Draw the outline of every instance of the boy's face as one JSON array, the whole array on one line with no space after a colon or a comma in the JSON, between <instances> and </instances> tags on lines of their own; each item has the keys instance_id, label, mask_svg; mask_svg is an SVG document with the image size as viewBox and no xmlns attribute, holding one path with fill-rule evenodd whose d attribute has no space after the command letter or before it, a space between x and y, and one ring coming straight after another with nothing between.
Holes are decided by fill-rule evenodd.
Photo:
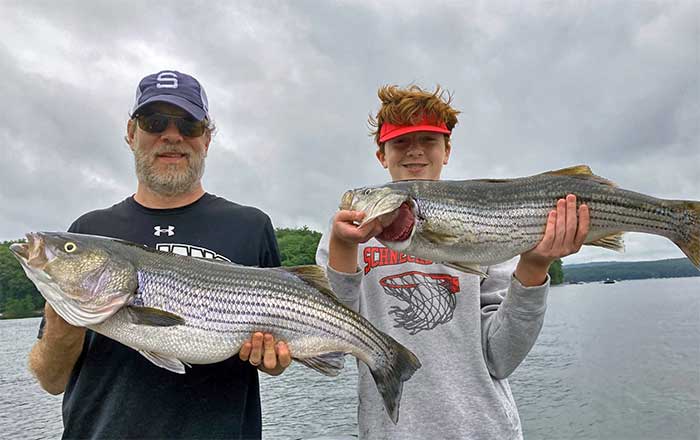
<instances>
[{"instance_id":1,"label":"boy's face","mask_svg":"<svg viewBox=\"0 0 700 440\"><path fill-rule=\"evenodd\" d=\"M445 136L441 133L425 131L420 131L406 134L392 139L384 143L384 152L377 150L376 155L383 167L388 169L393 181L415 179L422 179L439 180L442 167L448 163L451 148L445 144Z\"/></svg>"}]
</instances>

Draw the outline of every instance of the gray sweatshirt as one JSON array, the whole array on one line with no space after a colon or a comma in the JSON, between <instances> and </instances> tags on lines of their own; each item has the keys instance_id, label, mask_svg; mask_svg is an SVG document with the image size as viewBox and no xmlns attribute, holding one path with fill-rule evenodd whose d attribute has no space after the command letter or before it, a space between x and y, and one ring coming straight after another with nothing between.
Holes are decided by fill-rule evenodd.
<instances>
[{"instance_id":1,"label":"gray sweatshirt","mask_svg":"<svg viewBox=\"0 0 700 440\"><path fill-rule=\"evenodd\" d=\"M394 425L385 412L382 401L367 367L360 362L358 387L359 403L358 413L359 435L360 439L522 439L521 425L515 403L506 379L523 360L535 342L543 323L550 278L541 286L526 288L512 276L518 258L499 265L483 268L490 276L483 281L477 276L460 272L442 265L418 259L390 250L374 239L361 246L358 257L359 269L355 274L344 274L327 267L329 233L324 233L318 248L316 258L318 265L326 266L329 280L334 291L345 305L360 313L382 331L389 334L416 354L423 366L404 385L398 425Z\"/></svg>"}]
</instances>

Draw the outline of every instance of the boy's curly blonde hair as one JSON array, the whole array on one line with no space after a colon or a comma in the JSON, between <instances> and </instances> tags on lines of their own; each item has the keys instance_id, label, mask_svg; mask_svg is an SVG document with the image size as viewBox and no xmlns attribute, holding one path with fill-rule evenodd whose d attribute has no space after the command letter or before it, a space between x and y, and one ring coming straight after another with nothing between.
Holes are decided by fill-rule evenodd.
<instances>
[{"instance_id":1,"label":"boy's curly blonde hair","mask_svg":"<svg viewBox=\"0 0 700 440\"><path fill-rule=\"evenodd\" d=\"M394 85L384 85L378 91L378 96L381 102L381 106L376 116L369 115L368 124L374 129L370 132L382 152L384 148L384 143L379 141L381 125L386 122L396 125L414 125L425 117L434 121L444 121L450 132L458 122L457 115L461 112L451 107L452 96L450 92L442 89L438 84L434 92L426 91L416 85L411 85L405 88ZM450 134L445 134L445 140L448 145Z\"/></svg>"}]
</instances>

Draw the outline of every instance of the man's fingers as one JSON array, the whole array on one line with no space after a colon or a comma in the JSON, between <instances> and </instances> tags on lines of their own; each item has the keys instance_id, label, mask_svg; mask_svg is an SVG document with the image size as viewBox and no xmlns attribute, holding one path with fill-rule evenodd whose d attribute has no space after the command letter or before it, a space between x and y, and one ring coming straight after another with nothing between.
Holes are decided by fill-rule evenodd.
<instances>
[{"instance_id":1,"label":"man's fingers","mask_svg":"<svg viewBox=\"0 0 700 440\"><path fill-rule=\"evenodd\" d=\"M257 332L253 334L251 341L252 343L251 355L250 353L249 361L252 365L257 366L261 363L262 359L263 347L263 333Z\"/></svg>"},{"instance_id":2,"label":"man's fingers","mask_svg":"<svg viewBox=\"0 0 700 440\"><path fill-rule=\"evenodd\" d=\"M277 360L280 365L284 368L286 368L290 365L292 360L290 351L286 343L280 340L276 345Z\"/></svg>"},{"instance_id":3,"label":"man's fingers","mask_svg":"<svg viewBox=\"0 0 700 440\"><path fill-rule=\"evenodd\" d=\"M274 337L270 334L265 334L263 343L264 347L263 364L266 369L274 369L277 365L277 355L275 350Z\"/></svg>"},{"instance_id":4,"label":"man's fingers","mask_svg":"<svg viewBox=\"0 0 700 440\"><path fill-rule=\"evenodd\" d=\"M245 362L247 362L250 356L251 351L252 349L252 345L250 341L251 340L246 340L241 347L239 351L239 358Z\"/></svg>"}]
</instances>

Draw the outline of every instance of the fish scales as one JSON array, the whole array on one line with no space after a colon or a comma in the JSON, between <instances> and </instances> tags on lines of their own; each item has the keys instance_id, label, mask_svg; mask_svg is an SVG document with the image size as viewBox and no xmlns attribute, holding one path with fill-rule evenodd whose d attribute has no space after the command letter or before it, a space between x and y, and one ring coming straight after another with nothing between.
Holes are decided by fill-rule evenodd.
<instances>
[{"instance_id":1,"label":"fish scales","mask_svg":"<svg viewBox=\"0 0 700 440\"><path fill-rule=\"evenodd\" d=\"M396 423L403 384L421 365L415 355L391 337L377 329L363 317L342 305L333 295L322 268L313 265L290 268L255 268L155 251L142 246L108 238L66 233L32 233L25 244L15 244L10 247L28 276L60 316L73 325L84 326L133 348L156 365L178 373L185 373L185 365L213 363L234 356L253 332L266 332L286 342L294 359L326 375L336 376L343 365L343 356L348 353L367 364L383 399L388 416Z\"/></svg>"},{"instance_id":2,"label":"fish scales","mask_svg":"<svg viewBox=\"0 0 700 440\"><path fill-rule=\"evenodd\" d=\"M340 208L366 212L363 223L397 210L404 203L408 203L409 210L399 210L400 215L377 238L388 247L418 257L438 262L450 263L465 270L484 275L476 266L496 264L533 248L543 237L549 212L556 207L557 200L564 198L569 194L576 194L578 206L585 203L590 209L590 228L585 243L622 250L621 232L637 232L661 235L674 241L696 266L700 267L700 201L666 200L619 188L608 181L592 174L587 166L580 166L523 178L499 180L435 181L420 180L393 182L382 186L361 188L345 192Z\"/></svg>"},{"instance_id":3,"label":"fish scales","mask_svg":"<svg viewBox=\"0 0 700 440\"><path fill-rule=\"evenodd\" d=\"M261 331L281 330L276 318L284 317L299 326L290 328L288 324L284 330L298 331L306 327L312 328L317 331L329 331L325 328L340 325L348 325L356 332L348 334L354 338L346 342L357 343L367 338L375 343L372 349L385 348L374 335L366 332L357 334L362 328L353 325L354 321L341 313L343 309L336 307L336 314L331 315L319 314L324 308L319 304L306 300L303 296L291 294L295 285L283 279L271 281L256 275L258 271L241 268L241 276L236 278L234 284L205 264L206 269L198 273L186 272L176 265L169 265L166 270L139 270L141 280L138 297L142 300L144 306L159 308L189 318L187 325L196 328L240 335L239 339L234 342L240 344L247 338L257 325ZM191 301L201 297L201 304L207 304L208 310L193 313ZM279 309L281 303L288 304L288 315L277 315L270 311ZM217 312L226 319L213 320L207 319L206 312ZM171 282L172 278L180 281L176 285ZM253 309L261 312L251 313ZM333 334L339 338L344 335Z\"/></svg>"}]
</instances>

